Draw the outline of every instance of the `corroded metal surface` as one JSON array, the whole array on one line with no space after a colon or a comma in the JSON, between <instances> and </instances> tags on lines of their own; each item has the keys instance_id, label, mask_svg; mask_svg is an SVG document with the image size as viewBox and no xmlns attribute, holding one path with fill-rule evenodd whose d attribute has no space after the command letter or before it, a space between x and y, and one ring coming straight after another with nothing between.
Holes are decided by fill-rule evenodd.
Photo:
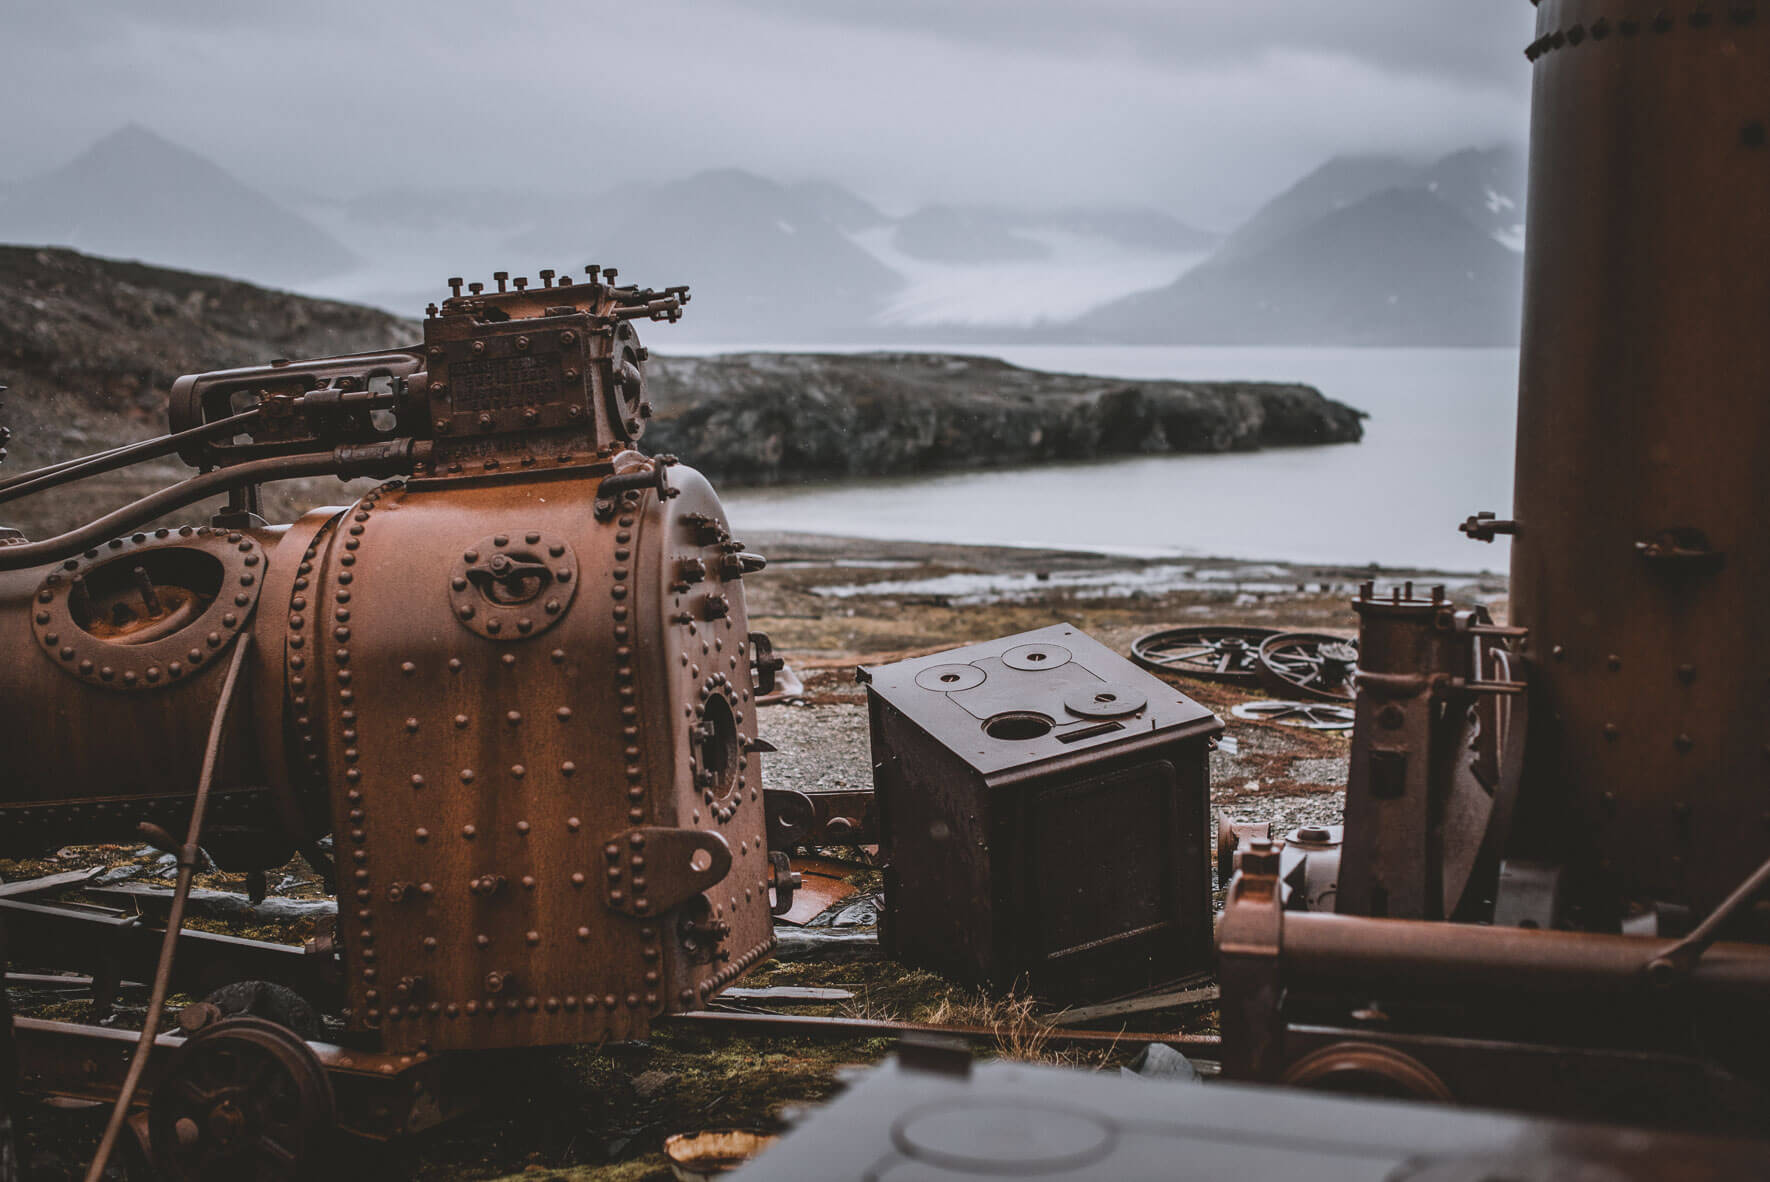
<instances>
[{"instance_id":1,"label":"corroded metal surface","mask_svg":"<svg viewBox=\"0 0 1770 1182\"><path fill-rule=\"evenodd\" d=\"M1537 663L1523 799L1547 801L1538 837L1561 847L1581 903L1615 913L1620 904L1665 901L1708 911L1770 853L1764 722L1769 705L1770 537L1763 525L1770 494L1763 454L1770 427L1763 375L1770 370L1770 291L1761 278L1770 270L1770 25L1756 5L1636 4L1618 0L1543 0L1537 8L1525 316L1520 375L1510 622L1530 628L1529 651Z\"/></svg>"},{"instance_id":2,"label":"corroded metal surface","mask_svg":"<svg viewBox=\"0 0 1770 1182\"><path fill-rule=\"evenodd\" d=\"M173 828L188 814L223 657L252 637L247 693L215 777L215 818L202 837L226 865L275 865L327 833L335 836L341 920L293 970L256 973L326 994L341 979L348 1025L367 1045L407 1053L641 1037L655 1015L698 1007L771 948L770 896L783 874L769 859L756 749L754 682L773 670L747 623L741 579L763 563L730 536L717 496L694 470L631 450L649 414L636 318L675 320L687 290L642 291L592 267L588 282L474 284L429 309L422 343L409 349L191 375L175 385L171 437L133 449L124 460L173 452L207 473L123 516L226 487L233 496L218 525L125 534L43 567L23 564L84 541L92 527L50 541L0 574L0 625L13 628L20 657L0 670L0 735L9 745L9 777L0 798L7 848L28 853L71 840L132 839L140 821ZM349 507L314 510L289 527L267 527L252 514L259 475L355 472L404 470ZM115 926L18 903L13 920L38 953L76 931L83 956L125 940ZM221 968L227 950L191 936L183 981ZM90 464L26 474L33 491L87 475Z\"/></svg>"},{"instance_id":3,"label":"corroded metal surface","mask_svg":"<svg viewBox=\"0 0 1770 1182\"><path fill-rule=\"evenodd\" d=\"M1770 1116L1770 1075L1763 1066L1770 937L1759 895L1770 876L1770 799L1764 794L1770 671L1763 664L1770 565L1765 464L1770 304L1770 33L1755 4L1646 6L1622 0L1541 0L1537 10L1526 289L1513 517L1477 512L1461 528L1474 541L1511 540L1512 576L1508 626L1407 588L1361 592L1357 713L1334 915L1280 908L1293 877L1279 851L1247 839L1220 929L1225 1073L1245 1078L1411 1094L1630 1122L1762 1133Z\"/></svg>"}]
</instances>

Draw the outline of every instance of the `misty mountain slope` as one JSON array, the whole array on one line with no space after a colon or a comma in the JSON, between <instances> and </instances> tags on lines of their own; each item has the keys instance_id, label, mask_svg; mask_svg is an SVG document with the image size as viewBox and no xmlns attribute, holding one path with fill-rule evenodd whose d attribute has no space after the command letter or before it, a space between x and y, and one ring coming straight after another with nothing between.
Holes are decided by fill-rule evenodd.
<instances>
[{"instance_id":1,"label":"misty mountain slope","mask_svg":"<svg viewBox=\"0 0 1770 1182\"><path fill-rule=\"evenodd\" d=\"M357 262L348 250L317 226L243 183L203 157L132 123L101 139L63 167L16 186L0 197L0 242L70 246L89 253L127 257L190 270L245 276L267 283L289 283L344 271Z\"/></svg>"},{"instance_id":2,"label":"misty mountain slope","mask_svg":"<svg viewBox=\"0 0 1770 1182\"><path fill-rule=\"evenodd\" d=\"M915 259L959 263L989 263L1046 259L1050 254L1049 246L1018 232L1011 219L994 210L934 205L921 208L896 223L891 240L898 250Z\"/></svg>"},{"instance_id":3,"label":"misty mountain slope","mask_svg":"<svg viewBox=\"0 0 1770 1182\"><path fill-rule=\"evenodd\" d=\"M1137 206L1078 206L1046 211L1007 207L928 205L895 222L890 244L896 251L919 261L976 265L1055 258L1049 239L1060 234L1078 245L1085 240L1096 244L1092 253L1101 257L1139 253L1197 255L1215 246L1219 236L1191 226L1160 210Z\"/></svg>"},{"instance_id":4,"label":"misty mountain slope","mask_svg":"<svg viewBox=\"0 0 1770 1182\"><path fill-rule=\"evenodd\" d=\"M1420 171L1420 164L1393 156L1339 156L1331 159L1261 206L1250 218L1228 236L1219 247L1214 258L1223 261L1255 256L1322 218L1356 204L1383 190L1414 184Z\"/></svg>"},{"instance_id":5,"label":"misty mountain slope","mask_svg":"<svg viewBox=\"0 0 1770 1182\"><path fill-rule=\"evenodd\" d=\"M1427 168L1414 182L1440 198L1504 246L1520 252L1524 244L1524 211L1527 182L1527 160L1523 150L1510 145L1486 149L1468 149L1448 155Z\"/></svg>"},{"instance_id":6,"label":"misty mountain slope","mask_svg":"<svg viewBox=\"0 0 1770 1182\"><path fill-rule=\"evenodd\" d=\"M591 204L581 236L548 249L557 255L618 266L623 280L653 287L690 283L694 298L684 317L695 338L785 340L843 334L870 322L901 283L900 277L855 244L814 206L784 186L738 169L711 171Z\"/></svg>"},{"instance_id":7,"label":"misty mountain slope","mask_svg":"<svg viewBox=\"0 0 1770 1182\"><path fill-rule=\"evenodd\" d=\"M1487 346L1517 342L1522 284L1522 261L1425 189L1389 189L1323 218L1248 257L1215 257L1162 289L1122 299L1078 321L1076 327L1096 339L1141 343L1427 346Z\"/></svg>"},{"instance_id":8,"label":"misty mountain slope","mask_svg":"<svg viewBox=\"0 0 1770 1182\"><path fill-rule=\"evenodd\" d=\"M1219 234L1197 228L1163 211L1143 206L1103 206L1072 206L1058 211L1041 220L1056 228L1072 233L1099 237L1123 247L1168 253L1196 253L1212 249L1222 239Z\"/></svg>"},{"instance_id":9,"label":"misty mountain slope","mask_svg":"<svg viewBox=\"0 0 1770 1182\"><path fill-rule=\"evenodd\" d=\"M792 185L788 191L799 202L845 233L858 233L889 222L890 218L872 204L841 185L826 180L811 180Z\"/></svg>"}]
</instances>

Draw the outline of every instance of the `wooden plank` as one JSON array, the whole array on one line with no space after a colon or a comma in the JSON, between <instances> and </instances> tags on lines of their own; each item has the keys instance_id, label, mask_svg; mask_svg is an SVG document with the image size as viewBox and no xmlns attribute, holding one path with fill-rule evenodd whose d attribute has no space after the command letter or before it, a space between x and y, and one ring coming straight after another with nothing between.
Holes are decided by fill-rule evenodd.
<instances>
[{"instance_id":1,"label":"wooden plank","mask_svg":"<svg viewBox=\"0 0 1770 1182\"><path fill-rule=\"evenodd\" d=\"M1055 1024L1065 1026L1080 1025L1109 1018L1215 1002L1219 1000L1219 987L1212 984L1148 994L1116 1001L1068 1009L1054 1016L1052 1020Z\"/></svg>"},{"instance_id":2,"label":"wooden plank","mask_svg":"<svg viewBox=\"0 0 1770 1182\"><path fill-rule=\"evenodd\" d=\"M104 868L95 866L29 879L0 884L0 898L19 898L51 892L89 880L102 872Z\"/></svg>"}]
</instances>

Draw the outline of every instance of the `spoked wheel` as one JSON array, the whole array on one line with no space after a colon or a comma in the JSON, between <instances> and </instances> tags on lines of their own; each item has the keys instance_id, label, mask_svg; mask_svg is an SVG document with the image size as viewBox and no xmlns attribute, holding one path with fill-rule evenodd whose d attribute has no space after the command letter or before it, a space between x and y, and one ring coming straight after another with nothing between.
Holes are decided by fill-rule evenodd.
<instances>
[{"instance_id":1,"label":"spoked wheel","mask_svg":"<svg viewBox=\"0 0 1770 1182\"><path fill-rule=\"evenodd\" d=\"M149 1109L150 1141L158 1169L177 1182L231 1182L236 1179L299 1180L316 1176L335 1125L334 1095L326 1072L304 1042L282 1026L260 1018L242 1016L220 1020L192 1035L168 1060L165 1077L155 1086Z\"/></svg>"},{"instance_id":2,"label":"spoked wheel","mask_svg":"<svg viewBox=\"0 0 1770 1182\"><path fill-rule=\"evenodd\" d=\"M1274 629L1226 626L1206 626L1169 629L1144 635L1132 643L1131 654L1135 661L1152 671L1177 673L1206 680L1235 684L1252 684L1258 680L1258 654L1262 642L1278 634Z\"/></svg>"},{"instance_id":3,"label":"spoked wheel","mask_svg":"<svg viewBox=\"0 0 1770 1182\"><path fill-rule=\"evenodd\" d=\"M1272 635L1262 643L1257 654L1258 679L1273 692L1293 697L1334 702L1351 702L1355 696L1355 681L1358 653L1356 641L1327 634L1292 632Z\"/></svg>"},{"instance_id":4,"label":"spoked wheel","mask_svg":"<svg viewBox=\"0 0 1770 1182\"><path fill-rule=\"evenodd\" d=\"M1317 702L1264 700L1240 704L1233 707L1232 712L1237 718L1319 730L1345 730L1354 726L1354 711L1351 706Z\"/></svg>"}]
</instances>

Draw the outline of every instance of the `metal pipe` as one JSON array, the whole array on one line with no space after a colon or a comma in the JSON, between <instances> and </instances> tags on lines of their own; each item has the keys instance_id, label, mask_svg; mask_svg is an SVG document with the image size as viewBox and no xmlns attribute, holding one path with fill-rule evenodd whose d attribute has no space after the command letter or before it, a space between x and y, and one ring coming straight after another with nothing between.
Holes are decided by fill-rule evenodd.
<instances>
[{"instance_id":1,"label":"metal pipe","mask_svg":"<svg viewBox=\"0 0 1770 1182\"><path fill-rule=\"evenodd\" d=\"M85 1182L100 1182L121 1131L154 1045L165 1000L170 988L173 961L191 885L200 855L199 840L222 743L227 718L251 642L250 632L239 635L213 714L192 807L186 841L178 853L178 870L159 958L139 1042L98 1149L86 1173Z\"/></svg>"},{"instance_id":2,"label":"metal pipe","mask_svg":"<svg viewBox=\"0 0 1770 1182\"><path fill-rule=\"evenodd\" d=\"M181 432L162 436L92 455L73 459L25 473L0 483L0 504L64 483L177 452L184 444L214 435L229 435L260 416L259 410L255 408L236 415Z\"/></svg>"},{"instance_id":3,"label":"metal pipe","mask_svg":"<svg viewBox=\"0 0 1770 1182\"><path fill-rule=\"evenodd\" d=\"M321 454L274 457L249 461L188 479L138 500L92 522L54 538L0 549L0 571L16 570L65 559L132 530L174 510L244 485L311 476L336 475L341 477L391 475L411 470L411 440L403 440L363 447L342 448Z\"/></svg>"},{"instance_id":4,"label":"metal pipe","mask_svg":"<svg viewBox=\"0 0 1770 1182\"><path fill-rule=\"evenodd\" d=\"M1499 990L1516 993L1649 992L1655 989L1644 968L1677 946L1677 941L1597 933L1554 931L1312 913L1286 913L1279 942L1280 973L1286 981L1456 992ZM1688 987L1702 993L1770 997L1770 946L1733 942L1713 944L1688 974Z\"/></svg>"}]
</instances>

